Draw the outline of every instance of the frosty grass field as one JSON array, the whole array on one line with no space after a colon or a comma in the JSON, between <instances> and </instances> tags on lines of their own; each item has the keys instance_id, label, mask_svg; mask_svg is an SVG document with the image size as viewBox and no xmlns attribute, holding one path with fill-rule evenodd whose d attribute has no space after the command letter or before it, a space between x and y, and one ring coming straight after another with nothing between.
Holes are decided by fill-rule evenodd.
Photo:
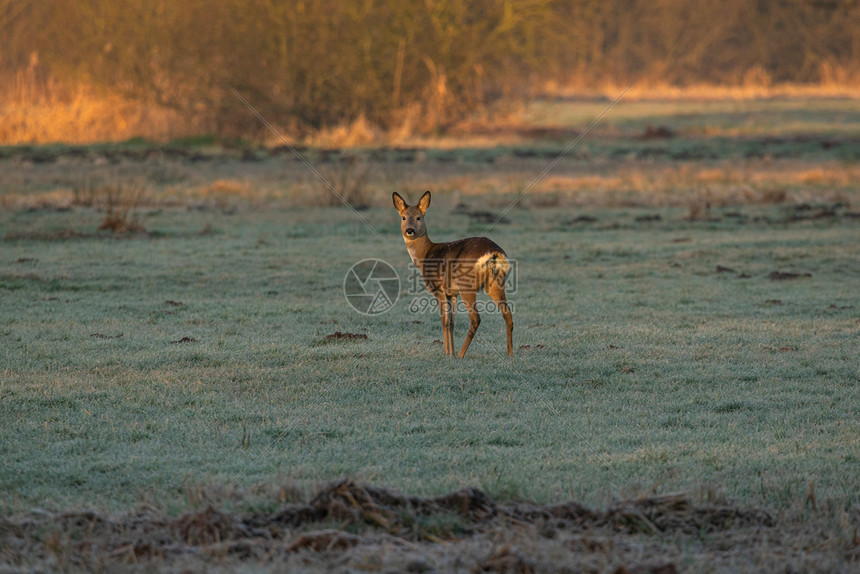
<instances>
[{"instance_id":1,"label":"frosty grass field","mask_svg":"<svg viewBox=\"0 0 860 574\"><path fill-rule=\"evenodd\" d=\"M0 148L0 492L0 569L130 569L297 569L554 571L560 568L746 571L782 568L847 572L860 561L860 241L858 103L841 101L728 104L637 103L624 107L509 209L512 201L569 141L563 129L548 140L526 141L515 131L497 145L303 151L361 215L345 208L298 162L282 152L224 147L217 142ZM465 360L443 356L438 311L420 302L389 196L395 190L413 203L426 188L434 192L427 225L435 242L486 233L517 262L514 308L514 357L505 357L503 319L488 311ZM389 263L401 280L397 301L383 313L357 313L344 294L344 279L354 264L369 258ZM458 312L454 344L461 344L469 319ZM571 107L535 111L536 123ZM646 128L667 124L668 134Z\"/></svg>"}]
</instances>

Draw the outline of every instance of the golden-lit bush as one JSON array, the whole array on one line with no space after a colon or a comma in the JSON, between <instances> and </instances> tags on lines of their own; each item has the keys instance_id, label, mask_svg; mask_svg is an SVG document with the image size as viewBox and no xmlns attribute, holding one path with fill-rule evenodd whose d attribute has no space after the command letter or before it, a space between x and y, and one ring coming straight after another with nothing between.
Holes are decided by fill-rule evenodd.
<instances>
[{"instance_id":1,"label":"golden-lit bush","mask_svg":"<svg viewBox=\"0 0 860 574\"><path fill-rule=\"evenodd\" d=\"M690 0L457 0L378 0L374 2L240 0L167 2L91 0L44 0L36 3L0 3L0 78L18 87L0 94L0 141L120 139L132 134L164 139L182 133L211 133L247 137L260 136L265 129L228 88L233 85L274 126L293 137L362 121L395 137L440 131L494 102L527 97L547 86L629 85L634 80L672 85L724 84L754 88L786 83L858 84L860 71L854 22L860 21L860 4L853 2L799 2L750 4L744 0L718 0L704 4Z\"/></svg>"}]
</instances>

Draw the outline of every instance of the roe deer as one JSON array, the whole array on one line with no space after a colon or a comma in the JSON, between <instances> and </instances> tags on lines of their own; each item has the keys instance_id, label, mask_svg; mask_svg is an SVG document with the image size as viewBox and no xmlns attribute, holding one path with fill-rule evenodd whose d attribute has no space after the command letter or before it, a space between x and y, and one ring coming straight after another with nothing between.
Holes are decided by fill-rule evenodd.
<instances>
[{"instance_id":1,"label":"roe deer","mask_svg":"<svg viewBox=\"0 0 860 574\"><path fill-rule=\"evenodd\" d=\"M453 328L457 295L461 297L469 313L469 330L457 356L463 359L480 324L480 318L476 308L477 293L484 289L500 310L507 326L507 355L513 355L512 331L513 323L505 292L505 278L510 269L510 264L503 249L486 237L473 237L450 242L434 243L430 241L423 216L429 207L431 195L428 190L422 196L416 206L409 206L396 191L392 197L395 208L401 216L401 231L409 254L414 264L421 272L426 288L437 300L441 315L444 351L446 355L454 356Z\"/></svg>"}]
</instances>

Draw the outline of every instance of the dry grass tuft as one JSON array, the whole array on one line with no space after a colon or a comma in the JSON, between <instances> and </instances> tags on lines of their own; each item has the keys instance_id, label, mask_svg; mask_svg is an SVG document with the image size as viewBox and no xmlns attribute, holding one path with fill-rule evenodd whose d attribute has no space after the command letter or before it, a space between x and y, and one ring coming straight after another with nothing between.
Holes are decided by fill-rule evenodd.
<instances>
[{"instance_id":1,"label":"dry grass tuft","mask_svg":"<svg viewBox=\"0 0 860 574\"><path fill-rule=\"evenodd\" d=\"M106 230L118 234L141 233L146 231L141 223L138 209L144 198L144 190L143 186L133 185L124 187L118 183L113 187L107 187L102 189L105 205L105 215L97 230L102 231Z\"/></svg>"},{"instance_id":2,"label":"dry grass tuft","mask_svg":"<svg viewBox=\"0 0 860 574\"><path fill-rule=\"evenodd\" d=\"M305 144L310 146L324 148L357 147L367 146L378 142L384 137L384 133L371 123L363 114L351 122L328 128L324 128L306 138Z\"/></svg>"},{"instance_id":3,"label":"dry grass tuft","mask_svg":"<svg viewBox=\"0 0 860 574\"><path fill-rule=\"evenodd\" d=\"M687 220L690 221L707 221L711 219L710 212L710 208L711 206L709 201L704 199L696 199L689 206L689 210Z\"/></svg>"},{"instance_id":4,"label":"dry grass tuft","mask_svg":"<svg viewBox=\"0 0 860 574\"><path fill-rule=\"evenodd\" d=\"M176 536L186 544L193 546L201 546L221 542L230 538L233 529L231 518L209 506L208 508L201 512L185 514L174 521L171 527Z\"/></svg>"},{"instance_id":5,"label":"dry grass tuft","mask_svg":"<svg viewBox=\"0 0 860 574\"><path fill-rule=\"evenodd\" d=\"M69 88L54 81L38 82L32 70L25 70L18 73L10 89L0 96L0 141L8 145L62 142L79 144L128 140L137 136L154 140L165 140L199 131L202 127L195 124L194 120L175 111L149 103L137 101L82 85Z\"/></svg>"},{"instance_id":6,"label":"dry grass tuft","mask_svg":"<svg viewBox=\"0 0 860 574\"><path fill-rule=\"evenodd\" d=\"M344 201L354 208L361 209L369 207L375 203L376 189L371 183L372 170L369 162L354 155L347 155L335 163L322 166L317 171L326 183L322 183L319 179L312 175L305 176L309 182L308 199L311 205L334 207L342 206Z\"/></svg>"},{"instance_id":7,"label":"dry grass tuft","mask_svg":"<svg viewBox=\"0 0 860 574\"><path fill-rule=\"evenodd\" d=\"M493 572L511 574L533 574L535 571L535 566L533 561L523 556L514 548L509 545L504 545L492 552L487 558L482 561L472 569L472 573L489 572Z\"/></svg>"}]
</instances>

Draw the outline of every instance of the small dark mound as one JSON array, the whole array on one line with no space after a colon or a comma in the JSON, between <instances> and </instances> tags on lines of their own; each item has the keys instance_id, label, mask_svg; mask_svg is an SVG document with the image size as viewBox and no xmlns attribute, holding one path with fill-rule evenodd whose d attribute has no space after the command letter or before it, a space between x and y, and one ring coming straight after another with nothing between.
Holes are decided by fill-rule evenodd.
<instances>
[{"instance_id":1,"label":"small dark mound","mask_svg":"<svg viewBox=\"0 0 860 574\"><path fill-rule=\"evenodd\" d=\"M800 278L805 278L812 277L812 274L807 272L802 273L774 271L769 274L769 279L773 281L777 281L792 280Z\"/></svg>"},{"instance_id":2,"label":"small dark mound","mask_svg":"<svg viewBox=\"0 0 860 574\"><path fill-rule=\"evenodd\" d=\"M666 126L659 126L647 125L640 137L640 139L647 140L663 140L675 137L675 132Z\"/></svg>"},{"instance_id":3,"label":"small dark mound","mask_svg":"<svg viewBox=\"0 0 860 574\"><path fill-rule=\"evenodd\" d=\"M364 340L368 339L367 334L343 332L337 331L333 333L326 336L325 338L327 341L340 340Z\"/></svg>"}]
</instances>

